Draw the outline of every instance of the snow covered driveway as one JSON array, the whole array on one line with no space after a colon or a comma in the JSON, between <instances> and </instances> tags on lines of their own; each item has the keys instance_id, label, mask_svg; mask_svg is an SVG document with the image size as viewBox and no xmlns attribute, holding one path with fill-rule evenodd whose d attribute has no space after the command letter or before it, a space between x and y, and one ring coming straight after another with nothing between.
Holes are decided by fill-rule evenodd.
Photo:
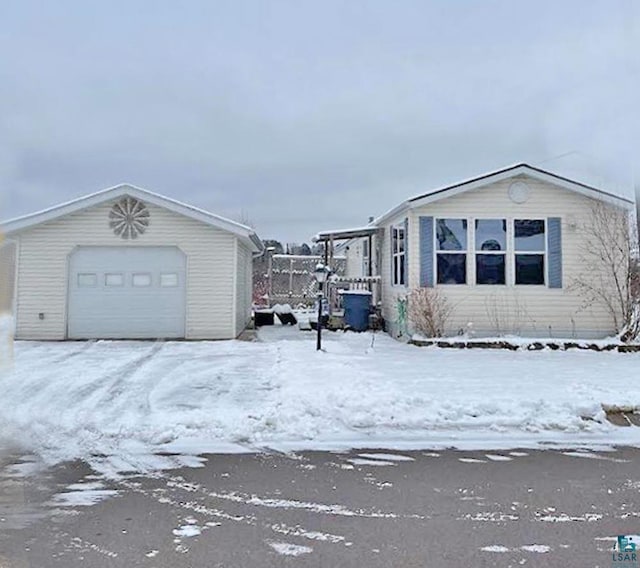
<instances>
[{"instance_id":1,"label":"snow covered driveway","mask_svg":"<svg viewBox=\"0 0 640 568\"><path fill-rule=\"evenodd\" d=\"M260 331L261 342L119 342L16 343L14 370L0 376L0 436L53 462L79 458L94 462L106 459L116 467L153 467L150 454L244 451L265 446L284 449L364 447L483 448L530 446L547 442L566 444L640 444L640 428L615 428L604 419L601 404L640 405L640 354L580 352L520 352L419 348L399 343L382 334L324 333L325 352L315 352L314 334L278 326Z\"/></svg>"}]
</instances>

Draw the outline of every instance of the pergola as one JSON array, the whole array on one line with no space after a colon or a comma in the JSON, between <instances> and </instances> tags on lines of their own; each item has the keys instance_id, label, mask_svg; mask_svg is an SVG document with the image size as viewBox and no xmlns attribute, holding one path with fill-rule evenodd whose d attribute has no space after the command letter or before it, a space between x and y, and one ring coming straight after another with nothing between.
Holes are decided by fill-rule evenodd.
<instances>
[{"instance_id":1,"label":"pergola","mask_svg":"<svg viewBox=\"0 0 640 568\"><path fill-rule=\"evenodd\" d=\"M367 227L327 231L319 232L313 240L318 243L322 242L326 244L324 251L324 257L325 265L331 266L332 264L334 245L335 241L343 241L358 238L368 238L369 253L368 262L368 275L373 277L372 270L372 237L380 230L376 227L367 226Z\"/></svg>"}]
</instances>

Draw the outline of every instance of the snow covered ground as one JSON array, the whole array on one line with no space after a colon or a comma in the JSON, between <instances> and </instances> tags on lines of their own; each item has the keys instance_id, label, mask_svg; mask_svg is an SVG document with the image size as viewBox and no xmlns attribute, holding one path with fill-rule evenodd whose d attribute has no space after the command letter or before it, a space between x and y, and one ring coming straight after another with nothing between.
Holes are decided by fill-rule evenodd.
<instances>
[{"instance_id":1,"label":"snow covered ground","mask_svg":"<svg viewBox=\"0 0 640 568\"><path fill-rule=\"evenodd\" d=\"M323 333L325 351L315 352L315 335L280 325L260 330L260 342L16 342L14 370L0 374L0 445L16 444L51 463L80 458L103 470L150 469L182 464L199 465L197 454L216 451L231 452L267 447L283 450L361 447L402 449L455 447L488 449L543 446L548 443L572 445L640 444L640 428L617 428L606 422L601 405L640 405L640 354L547 351L521 352L420 348L396 342L384 334ZM171 458L160 454L183 454Z\"/></svg>"}]
</instances>

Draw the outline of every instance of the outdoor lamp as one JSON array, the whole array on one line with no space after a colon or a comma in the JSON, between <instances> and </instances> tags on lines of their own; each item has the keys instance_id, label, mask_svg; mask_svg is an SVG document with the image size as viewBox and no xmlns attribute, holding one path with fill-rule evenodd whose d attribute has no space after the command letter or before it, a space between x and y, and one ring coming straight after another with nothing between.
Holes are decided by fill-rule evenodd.
<instances>
[{"instance_id":1,"label":"outdoor lamp","mask_svg":"<svg viewBox=\"0 0 640 568\"><path fill-rule=\"evenodd\" d=\"M316 267L314 272L314 276L317 282L321 285L325 283L328 275L328 271L324 264L318 263Z\"/></svg>"},{"instance_id":2,"label":"outdoor lamp","mask_svg":"<svg viewBox=\"0 0 640 568\"><path fill-rule=\"evenodd\" d=\"M318 263L314 271L314 276L318 284L318 291L317 295L318 301L318 309L317 332L317 350L321 350L321 335L322 319L323 289L323 285L326 281L330 270L322 263Z\"/></svg>"}]
</instances>

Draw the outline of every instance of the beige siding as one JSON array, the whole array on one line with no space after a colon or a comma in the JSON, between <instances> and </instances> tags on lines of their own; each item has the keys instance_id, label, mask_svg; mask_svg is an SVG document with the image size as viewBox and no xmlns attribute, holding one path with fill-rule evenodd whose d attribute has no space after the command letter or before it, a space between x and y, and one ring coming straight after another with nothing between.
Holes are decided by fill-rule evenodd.
<instances>
[{"instance_id":1,"label":"beige siding","mask_svg":"<svg viewBox=\"0 0 640 568\"><path fill-rule=\"evenodd\" d=\"M17 312L17 338L59 340L66 338L66 309L68 257L76 246L178 246L187 256L187 312L186 333L187 339L220 339L234 337L234 295L235 237L229 233L147 203L152 219L146 232L134 241L128 241L116 236L109 227L108 214L113 203L105 203L26 230L15 236L19 241L19 262ZM39 319L39 313L44 314L44 319Z\"/></svg>"},{"instance_id":2,"label":"beige siding","mask_svg":"<svg viewBox=\"0 0 640 568\"><path fill-rule=\"evenodd\" d=\"M249 323L251 316L252 294L252 280L253 276L252 269L252 253L247 247L238 242L237 250L236 279L236 305L235 328L236 336L240 335Z\"/></svg>"},{"instance_id":3,"label":"beige siding","mask_svg":"<svg viewBox=\"0 0 640 568\"><path fill-rule=\"evenodd\" d=\"M509 221L519 218L537 218L560 217L562 222L563 289L551 289L545 286L476 286L472 284L439 286L455 308L447 332L453 334L467 330L470 323L478 336L511 333L529 336L582 337L604 337L615 332L611 315L602 307L594 306L584 309L584 298L569 288L577 276L585 277L582 261L583 255L581 229L588 224L593 201L572 191L527 178L526 183L533 189L530 197L525 204L512 203L506 192L513 179L505 180L415 209L385 225L382 268L385 303L384 316L393 335L398 335L396 306L398 297L405 297L409 289L419 287L420 262L419 257L419 217L465 218L470 221L477 218L505 218ZM390 286L390 258L389 227L394 223L399 223L409 215L409 286L405 288ZM475 282L475 268L473 256L467 254L467 282ZM507 250L507 282L512 278L513 270Z\"/></svg>"},{"instance_id":4,"label":"beige siding","mask_svg":"<svg viewBox=\"0 0 640 568\"><path fill-rule=\"evenodd\" d=\"M0 242L0 315L3 313L9 313L13 311L14 303L14 296L15 292L14 288L16 276L15 269L16 264L17 246L15 242L9 241Z\"/></svg>"}]
</instances>

